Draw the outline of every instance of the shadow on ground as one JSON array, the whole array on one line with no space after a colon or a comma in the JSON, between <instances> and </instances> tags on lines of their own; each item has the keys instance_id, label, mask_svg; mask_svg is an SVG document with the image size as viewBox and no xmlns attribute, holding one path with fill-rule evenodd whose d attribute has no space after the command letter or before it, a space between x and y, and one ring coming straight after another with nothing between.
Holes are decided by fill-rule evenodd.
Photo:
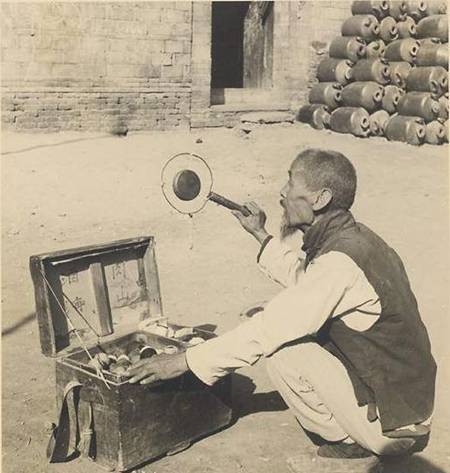
<instances>
[{"instance_id":1,"label":"shadow on ground","mask_svg":"<svg viewBox=\"0 0 450 473\"><path fill-rule=\"evenodd\" d=\"M4 336L10 335L23 326L29 323L35 319L35 314L34 312L29 314L9 327L8 327L3 330L2 331L1 335Z\"/></svg>"},{"instance_id":2,"label":"shadow on ground","mask_svg":"<svg viewBox=\"0 0 450 473\"><path fill-rule=\"evenodd\" d=\"M417 455L416 455L394 459L389 459L381 460L371 466L367 473L448 473L439 467L435 466L434 464L422 457Z\"/></svg>"},{"instance_id":3,"label":"shadow on ground","mask_svg":"<svg viewBox=\"0 0 450 473\"><path fill-rule=\"evenodd\" d=\"M106 135L99 136L93 137L77 138L75 139L63 140L59 142L45 144L41 144L27 147L9 151L5 151L0 153L2 156L6 156L6 155L23 153L36 150L36 149L47 148L51 148L64 145L72 144L85 141L89 141L107 138L111 137L110 133Z\"/></svg>"},{"instance_id":4,"label":"shadow on ground","mask_svg":"<svg viewBox=\"0 0 450 473\"><path fill-rule=\"evenodd\" d=\"M286 405L277 391L266 392L262 393L254 393L256 386L252 379L240 374L235 373L233 375L233 394L232 392L234 413L233 418L235 423L240 418L259 412L275 412L288 410Z\"/></svg>"}]
</instances>

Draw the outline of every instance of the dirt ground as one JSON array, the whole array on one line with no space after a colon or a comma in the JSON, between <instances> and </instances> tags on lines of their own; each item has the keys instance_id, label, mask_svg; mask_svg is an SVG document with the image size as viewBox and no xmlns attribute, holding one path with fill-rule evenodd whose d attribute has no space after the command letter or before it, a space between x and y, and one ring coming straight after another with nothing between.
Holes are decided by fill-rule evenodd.
<instances>
[{"instance_id":1,"label":"dirt ground","mask_svg":"<svg viewBox=\"0 0 450 473\"><path fill-rule=\"evenodd\" d=\"M447 146L417 148L376 138L367 140L315 130L299 124L288 126L269 126L254 131L246 139L227 129L131 134L123 138L101 134L23 134L3 133L2 148L2 360L3 472L97 472L104 471L86 459L48 467L45 458L45 421L55 421L54 361L41 355L34 309L34 295L28 268L29 255L148 234L156 236L157 254L165 313L175 322L196 325L207 323L216 325L218 334L238 324L240 311L256 301L268 299L279 290L255 267L257 245L228 211L211 203L192 219L177 213L163 200L160 188L160 170L168 158L177 152L194 151L207 159L214 173L214 190L237 201L255 200L268 211L270 231L277 232L280 215L278 194L286 178L288 166L298 150L311 146L333 148L346 154L356 166L360 185L353 213L387 240L402 256L429 332L439 367L436 408L431 441L426 451L401 462L379 463L377 459L359 460L326 460L315 457L315 449L270 384L262 362L235 377L234 404L238 420L229 428L202 440L184 452L152 462L138 470L145 473L194 472L300 473L304 472L441 473L450 471L449 307L449 176Z\"/></svg>"}]
</instances>

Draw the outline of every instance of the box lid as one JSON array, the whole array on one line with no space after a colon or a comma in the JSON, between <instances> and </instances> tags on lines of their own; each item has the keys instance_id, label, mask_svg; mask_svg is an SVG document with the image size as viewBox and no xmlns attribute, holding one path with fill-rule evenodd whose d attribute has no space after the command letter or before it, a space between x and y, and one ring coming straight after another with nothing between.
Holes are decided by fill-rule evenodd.
<instances>
[{"instance_id":1,"label":"box lid","mask_svg":"<svg viewBox=\"0 0 450 473\"><path fill-rule=\"evenodd\" d=\"M78 334L86 346L92 345L96 340L111 336L125 327L136 327L144 319L162 316L162 308L158 274L155 253L155 242L152 236L145 236L130 239L37 255L30 256L30 268L35 290L36 311L39 327L40 339L42 352L49 357L66 353L80 347L81 343Z\"/></svg>"}]
</instances>

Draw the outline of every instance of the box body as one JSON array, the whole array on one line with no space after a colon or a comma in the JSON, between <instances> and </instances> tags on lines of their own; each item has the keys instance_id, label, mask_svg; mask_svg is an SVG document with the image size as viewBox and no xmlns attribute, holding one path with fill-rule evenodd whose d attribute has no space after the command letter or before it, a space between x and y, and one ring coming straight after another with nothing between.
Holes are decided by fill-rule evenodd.
<instances>
[{"instance_id":1,"label":"box body","mask_svg":"<svg viewBox=\"0 0 450 473\"><path fill-rule=\"evenodd\" d=\"M90 454L102 466L110 470L125 471L165 454L186 448L195 440L220 429L231 422L231 377L226 377L211 387L204 384L190 372L172 380L144 385L128 383L126 377L106 372L99 374L88 362L100 351L108 353L123 349L132 343L141 342L158 350L171 345L180 351L187 348L186 337L180 339L164 337L144 330L137 330L138 323L162 315L162 308L154 249L154 241L150 236L135 239L30 257L30 266L34 284L42 350L44 354L56 357L57 408L61 408L65 388L69 382L76 381L83 385L69 410L82 414L84 405L92 406L93 437ZM212 333L193 329L194 335L206 339L214 337ZM80 336L90 355L80 345Z\"/></svg>"},{"instance_id":2,"label":"box body","mask_svg":"<svg viewBox=\"0 0 450 473\"><path fill-rule=\"evenodd\" d=\"M56 362L57 404L60 409L65 386L71 381L79 381L82 385L79 403L90 402L93 408L94 438L92 452L93 456L98 463L111 470L124 471L179 448L184 449L197 439L218 430L231 422L231 384L228 379L221 380L212 387L208 387L190 373L172 380L148 385L133 384L108 380L109 387L85 365L85 352L78 352ZM134 340L137 336L146 337L149 344L156 347L162 347L167 344L175 345L173 340L141 332L135 332L110 342L109 345L120 345L123 341ZM109 349L107 344L101 348Z\"/></svg>"}]
</instances>

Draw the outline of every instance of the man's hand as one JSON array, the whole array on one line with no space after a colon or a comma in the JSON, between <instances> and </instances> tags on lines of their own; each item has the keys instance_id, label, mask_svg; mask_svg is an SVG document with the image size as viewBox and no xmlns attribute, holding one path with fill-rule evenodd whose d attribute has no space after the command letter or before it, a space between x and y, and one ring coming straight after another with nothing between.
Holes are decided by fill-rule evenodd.
<instances>
[{"instance_id":1,"label":"man's hand","mask_svg":"<svg viewBox=\"0 0 450 473\"><path fill-rule=\"evenodd\" d=\"M243 205L249 210L250 214L249 216L244 216L241 212L237 211L232 211L232 213L239 221L244 229L251 234L261 243L270 235L265 229L265 225L267 217L265 213L256 203L252 202L248 202Z\"/></svg>"},{"instance_id":2,"label":"man's hand","mask_svg":"<svg viewBox=\"0 0 450 473\"><path fill-rule=\"evenodd\" d=\"M147 359L140 360L129 367L126 374L132 376L129 382L132 383L148 384L156 381L172 379L181 375L190 370L186 361L185 352L181 352L173 355L169 355L165 354L157 355Z\"/></svg>"}]
</instances>

